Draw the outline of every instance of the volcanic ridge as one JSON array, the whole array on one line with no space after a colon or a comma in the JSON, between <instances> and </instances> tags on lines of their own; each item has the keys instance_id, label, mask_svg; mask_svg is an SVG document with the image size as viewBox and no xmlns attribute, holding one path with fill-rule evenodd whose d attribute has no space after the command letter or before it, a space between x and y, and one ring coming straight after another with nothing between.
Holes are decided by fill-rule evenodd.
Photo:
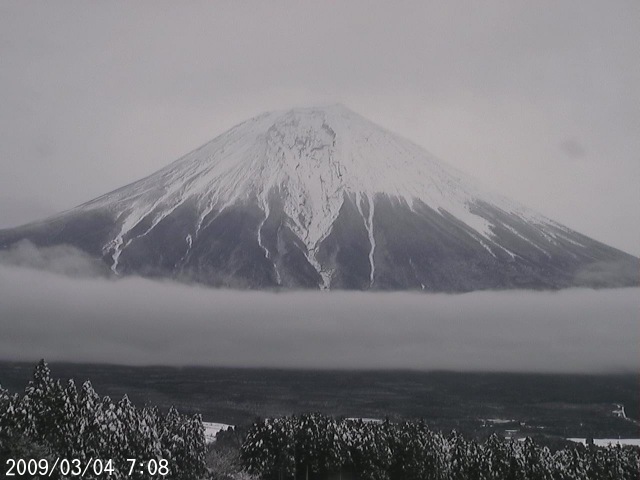
<instances>
[{"instance_id":1,"label":"volcanic ridge","mask_svg":"<svg viewBox=\"0 0 640 480\"><path fill-rule=\"evenodd\" d=\"M193 281L217 287L262 289L297 288L311 289L410 290L457 292L488 289L557 289L575 286L616 287L638 285L638 259L576 232L503 197L484 191L470 178L437 159L417 145L369 121L341 105L265 113L240 124L150 176L46 220L0 232L0 250L27 239L39 246L69 244L103 260L115 275L137 275Z\"/></svg>"}]
</instances>

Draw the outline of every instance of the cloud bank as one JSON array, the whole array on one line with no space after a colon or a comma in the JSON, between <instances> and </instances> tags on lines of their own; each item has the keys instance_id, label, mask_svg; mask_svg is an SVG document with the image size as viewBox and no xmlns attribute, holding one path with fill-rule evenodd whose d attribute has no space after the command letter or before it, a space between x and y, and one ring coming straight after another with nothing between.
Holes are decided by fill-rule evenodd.
<instances>
[{"instance_id":1,"label":"cloud bank","mask_svg":"<svg viewBox=\"0 0 640 480\"><path fill-rule=\"evenodd\" d=\"M61 245L43 248L39 248L28 240L23 240L4 250L0 250L0 266L17 267L40 270L62 275L74 277L93 277L106 276L109 271L105 264L76 248L68 245Z\"/></svg>"},{"instance_id":2,"label":"cloud bank","mask_svg":"<svg viewBox=\"0 0 640 480\"><path fill-rule=\"evenodd\" d=\"M283 293L220 290L138 278L110 279L89 274L95 266L92 260L68 247L46 250L23 244L22 248L0 254L0 359L33 361L42 357L52 361L97 362L143 365L147 364L317 368L387 368L564 372L639 371L640 333L638 322L639 289L592 290L578 289L555 292L478 292L459 295L406 293L310 292Z\"/></svg>"}]
</instances>

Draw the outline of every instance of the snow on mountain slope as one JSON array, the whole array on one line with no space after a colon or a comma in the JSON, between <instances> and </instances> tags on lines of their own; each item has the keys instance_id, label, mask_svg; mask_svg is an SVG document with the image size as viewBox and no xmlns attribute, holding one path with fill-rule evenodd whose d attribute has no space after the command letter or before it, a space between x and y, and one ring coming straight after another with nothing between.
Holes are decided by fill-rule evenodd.
<instances>
[{"instance_id":1,"label":"snow on mountain slope","mask_svg":"<svg viewBox=\"0 0 640 480\"><path fill-rule=\"evenodd\" d=\"M354 194L371 242L371 250L376 249L373 235L374 195L381 193L401 199L410 206L418 199L437 211L444 210L477 231L477 241L491 252L490 244L502 249L494 240L489 221L471 211L472 202L482 199L541 227L551 222L515 204L480 191L470 179L434 158L418 146L378 126L340 105L330 107L301 109L265 114L243 123L153 175L113 194L85 204L83 208L115 207L123 220L121 230L106 248L113 248L113 270L117 272L118 258L123 246L123 237L147 215L153 215L152 223L142 236L187 199L196 199L200 212L195 233L196 237L204 220L215 206L221 211L227 206L256 195L267 217L269 212L268 200L270 192L277 190L285 192L284 211L290 219L292 228L307 248L310 262L319 270L315 255L319 242L327 236L341 208L345 194ZM364 214L363 206L364 200L371 208Z\"/></svg>"},{"instance_id":2,"label":"snow on mountain slope","mask_svg":"<svg viewBox=\"0 0 640 480\"><path fill-rule=\"evenodd\" d=\"M338 278L350 288L406 288L439 289L438 281L453 282L453 290L473 289L483 281L468 283L446 278L452 264L464 275L465 267L458 265L466 258L475 258L469 264L477 276L483 267L498 272L500 263L517 262L518 278L535 271L533 285L546 285L539 275L558 267L550 264L533 268L532 263L540 264L539 255L549 260L574 256L563 282L549 281L549 287L564 286L568 279L587 264L610 260L618 254L589 252L595 242L504 198L482 191L473 180L438 160L417 145L374 124L341 105L265 113L240 124L149 177L98 198L56 218L66 231L83 228L79 223L70 229L68 218L102 218L100 238L94 238L114 273L122 273L123 254L129 257L124 272L150 273L160 262L171 276L186 269L197 270L200 281L207 275L225 274L213 283L224 285L229 277L248 277L252 286L272 285L332 287ZM396 233L396 218L407 218L402 238ZM500 288L509 279L488 282L489 288ZM442 275L423 272L437 264ZM453 255L451 265L439 262L442 256ZM162 251L161 242L171 246L172 252ZM355 279L349 269L358 272Z\"/></svg>"}]
</instances>

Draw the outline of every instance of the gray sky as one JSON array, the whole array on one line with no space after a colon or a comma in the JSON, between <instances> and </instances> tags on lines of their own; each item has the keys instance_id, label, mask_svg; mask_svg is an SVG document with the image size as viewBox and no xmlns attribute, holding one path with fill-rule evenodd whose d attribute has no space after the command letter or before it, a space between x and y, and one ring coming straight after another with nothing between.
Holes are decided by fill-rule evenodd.
<instances>
[{"instance_id":1,"label":"gray sky","mask_svg":"<svg viewBox=\"0 0 640 480\"><path fill-rule=\"evenodd\" d=\"M266 110L339 101L368 118L415 141L445 161L480 179L485 185L583 233L639 256L640 252L640 71L640 5L639 1L377 2L367 1L342 2L83 2L0 1L0 227L14 226L71 207L155 171L237 123Z\"/></svg>"},{"instance_id":2,"label":"gray sky","mask_svg":"<svg viewBox=\"0 0 640 480\"><path fill-rule=\"evenodd\" d=\"M36 360L137 364L347 368L390 368L564 372L637 372L640 349L640 332L637 319L639 288L592 290L573 289L556 292L476 292L460 295L407 293L315 292L291 292L281 293L215 290L166 281L160 282L131 277L115 280L104 277L104 264L68 246L39 249L24 243L0 254L0 359L32 361Z\"/></svg>"}]
</instances>

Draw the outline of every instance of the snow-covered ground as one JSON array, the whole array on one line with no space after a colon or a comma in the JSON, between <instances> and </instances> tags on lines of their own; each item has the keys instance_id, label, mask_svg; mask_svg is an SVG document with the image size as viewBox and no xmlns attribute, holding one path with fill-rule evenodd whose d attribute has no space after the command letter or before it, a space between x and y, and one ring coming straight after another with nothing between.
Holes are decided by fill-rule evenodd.
<instances>
[{"instance_id":1,"label":"snow-covered ground","mask_svg":"<svg viewBox=\"0 0 640 480\"><path fill-rule=\"evenodd\" d=\"M516 421L512 419L511 419L489 418L491 419L481 419L485 422L493 424L500 424L515 423Z\"/></svg>"},{"instance_id":2,"label":"snow-covered ground","mask_svg":"<svg viewBox=\"0 0 640 480\"><path fill-rule=\"evenodd\" d=\"M375 418L359 417L348 417L350 418L346 418L346 420L359 421L361 421L365 423L383 423L383 420Z\"/></svg>"},{"instance_id":3,"label":"snow-covered ground","mask_svg":"<svg viewBox=\"0 0 640 480\"><path fill-rule=\"evenodd\" d=\"M640 446L640 438L629 438L627 439L594 439L594 445L599 446L606 446L619 444L623 446L628 445L636 446ZM586 438L567 438L567 440L578 443L586 444Z\"/></svg>"},{"instance_id":4,"label":"snow-covered ground","mask_svg":"<svg viewBox=\"0 0 640 480\"><path fill-rule=\"evenodd\" d=\"M205 429L205 436L207 443L211 443L215 441L215 438L218 432L222 430L226 430L228 428L233 426L228 424L209 422L203 422Z\"/></svg>"}]
</instances>

